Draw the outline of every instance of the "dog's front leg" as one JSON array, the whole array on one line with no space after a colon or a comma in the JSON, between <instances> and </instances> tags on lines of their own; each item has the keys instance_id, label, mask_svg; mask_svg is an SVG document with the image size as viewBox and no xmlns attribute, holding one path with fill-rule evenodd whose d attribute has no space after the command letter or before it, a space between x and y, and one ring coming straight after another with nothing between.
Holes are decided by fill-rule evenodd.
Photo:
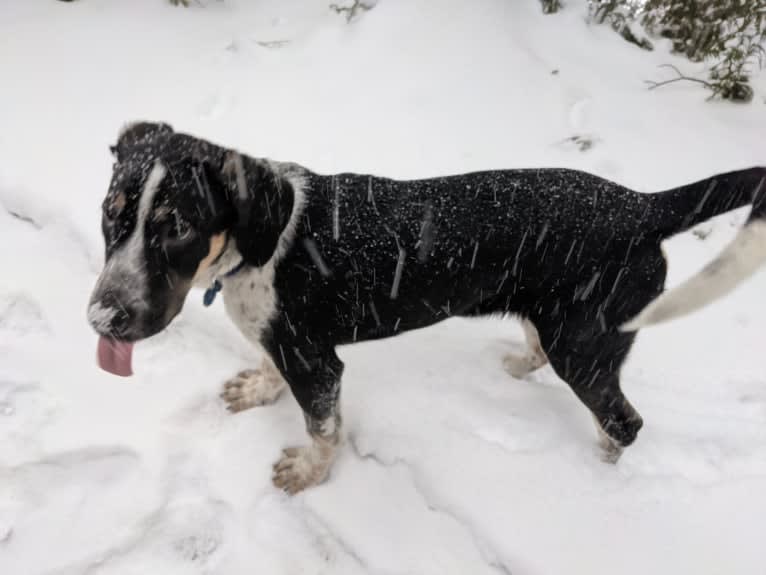
<instances>
[{"instance_id":1,"label":"dog's front leg","mask_svg":"<svg viewBox=\"0 0 766 575\"><path fill-rule=\"evenodd\" d=\"M343 365L332 347L324 349L313 346L285 348L277 344L274 356L277 365L304 413L307 431L311 439L311 445L286 448L273 468L273 483L290 494L294 494L310 486L318 484L325 480L335 459L337 450L341 440L341 427L342 421L339 404L340 386Z\"/></svg>"}]
</instances>

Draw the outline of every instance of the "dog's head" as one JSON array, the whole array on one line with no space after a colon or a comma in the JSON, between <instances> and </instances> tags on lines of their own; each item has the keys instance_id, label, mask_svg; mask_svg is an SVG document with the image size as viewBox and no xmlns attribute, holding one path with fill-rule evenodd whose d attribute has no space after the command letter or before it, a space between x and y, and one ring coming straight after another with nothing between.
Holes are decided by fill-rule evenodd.
<instances>
[{"instance_id":1,"label":"dog's head","mask_svg":"<svg viewBox=\"0 0 766 575\"><path fill-rule=\"evenodd\" d=\"M242 260L253 266L263 266L273 255L292 212L294 193L291 185L272 170L270 165L185 134L176 133L167 124L139 123L124 128L112 150L115 160L111 182L102 207L102 227L105 243L105 266L96 284L88 308L88 320L101 337L98 357L107 352L129 354L131 343L162 331L180 311L192 284L204 286ZM129 371L129 362L115 369L109 371Z\"/></svg>"}]
</instances>

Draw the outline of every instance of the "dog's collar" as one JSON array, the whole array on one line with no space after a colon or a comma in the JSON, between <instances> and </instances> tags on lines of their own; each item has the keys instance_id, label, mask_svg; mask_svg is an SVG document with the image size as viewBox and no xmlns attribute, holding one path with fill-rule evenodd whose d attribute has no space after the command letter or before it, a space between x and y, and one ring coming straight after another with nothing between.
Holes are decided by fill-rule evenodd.
<instances>
[{"instance_id":1,"label":"dog's collar","mask_svg":"<svg viewBox=\"0 0 766 575\"><path fill-rule=\"evenodd\" d=\"M205 291L203 298L203 303L206 307L211 305L214 301L217 294L223 287L221 282L219 279L215 279L212 286ZM246 264L245 260L243 258L234 268L223 274L222 278L230 278L242 270Z\"/></svg>"}]
</instances>

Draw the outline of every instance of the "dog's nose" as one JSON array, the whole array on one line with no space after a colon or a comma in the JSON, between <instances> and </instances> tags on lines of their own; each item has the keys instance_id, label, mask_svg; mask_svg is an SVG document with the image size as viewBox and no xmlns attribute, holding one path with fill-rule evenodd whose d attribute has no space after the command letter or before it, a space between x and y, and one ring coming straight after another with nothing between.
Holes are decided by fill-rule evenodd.
<instances>
[{"instance_id":1,"label":"dog's nose","mask_svg":"<svg viewBox=\"0 0 766 575\"><path fill-rule=\"evenodd\" d=\"M88 308L88 320L93 327L98 333L106 335L120 335L126 331L135 315L131 310L130 306L126 304L114 293L110 291L103 294L99 298L94 298Z\"/></svg>"}]
</instances>

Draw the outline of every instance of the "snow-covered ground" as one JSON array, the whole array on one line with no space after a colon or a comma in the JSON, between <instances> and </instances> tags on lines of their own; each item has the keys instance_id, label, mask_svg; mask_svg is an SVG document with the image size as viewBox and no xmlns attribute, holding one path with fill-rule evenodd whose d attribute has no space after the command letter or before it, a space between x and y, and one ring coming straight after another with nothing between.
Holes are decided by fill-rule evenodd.
<instances>
[{"instance_id":1,"label":"snow-covered ground","mask_svg":"<svg viewBox=\"0 0 766 575\"><path fill-rule=\"evenodd\" d=\"M112 166L108 148L127 119L151 118L256 155L300 162L318 171L365 171L395 177L431 176L483 168L566 166L585 169L648 192L723 171L766 162L766 74L755 78L756 99L748 106L706 102L698 86L678 84L647 92L642 81L662 77L658 64L672 62L694 73L693 66L668 54L662 42L655 53L642 52L605 28L587 26L582 3L570 0L562 14L543 17L537 0L384 0L351 24L328 9L329 0L203 0L189 9L175 8L163 0L0 1L0 571L1 575L318 573L443 574L764 573L766 510L766 300L766 274L760 274L724 301L686 320L644 332L623 372L623 388L646 421L638 440L614 467L601 462L589 413L548 367L520 382L502 372L501 356L522 339L513 320L452 320L421 332L339 350L346 365L343 405L349 439L327 483L291 498L271 487L269 470L283 447L304 441L303 419L292 397L232 417L216 396L223 380L259 359L224 316L220 302L206 310L196 292L167 332L136 347L136 377L124 381L96 369L96 337L85 321L85 306L103 257L98 215ZM673 285L709 260L733 235L746 212L739 211L705 226L707 241L689 233L668 242ZM570 138L591 137L594 147L583 153Z\"/></svg>"}]
</instances>

